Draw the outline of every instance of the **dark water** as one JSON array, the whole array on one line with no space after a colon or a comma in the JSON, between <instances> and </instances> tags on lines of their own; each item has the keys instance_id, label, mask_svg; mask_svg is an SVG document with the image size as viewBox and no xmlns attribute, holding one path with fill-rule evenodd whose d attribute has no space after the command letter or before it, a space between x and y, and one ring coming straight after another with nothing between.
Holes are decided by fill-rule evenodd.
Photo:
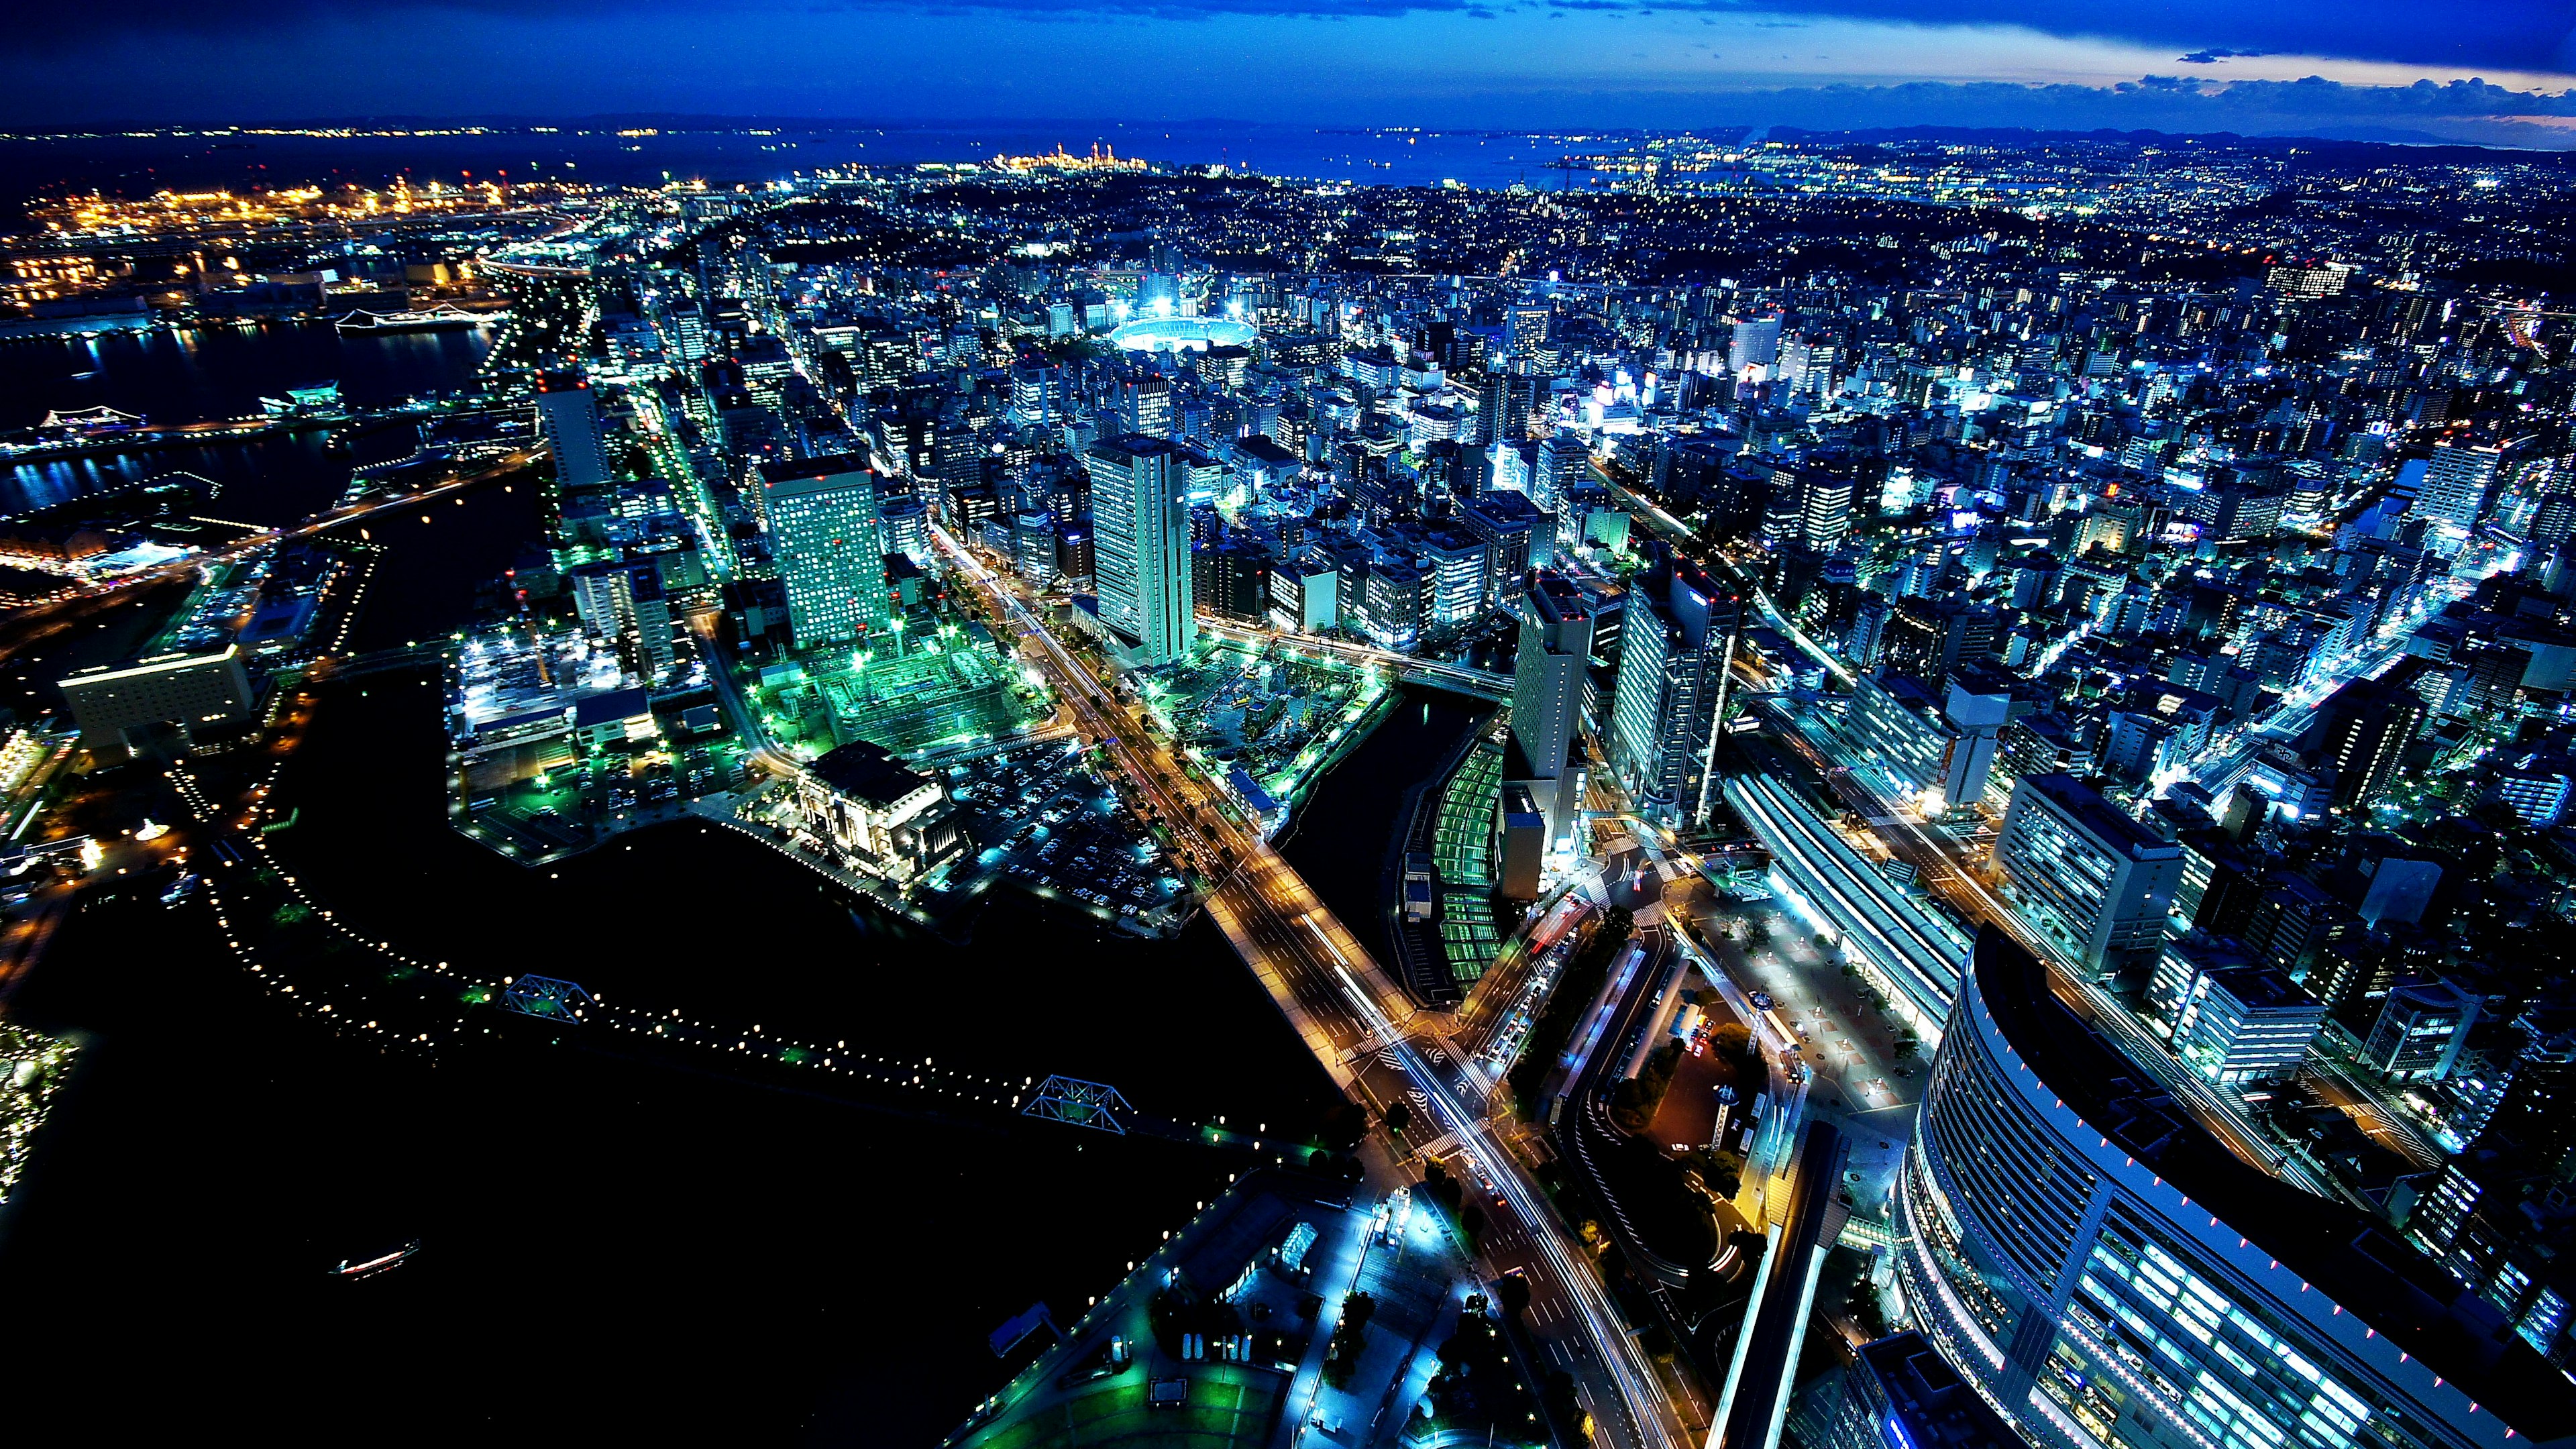
<instances>
[{"instance_id":1,"label":"dark water","mask_svg":"<svg viewBox=\"0 0 2576 1449\"><path fill-rule=\"evenodd\" d=\"M203 911L165 911L144 894L92 904L66 927L16 1007L34 1025L87 1033L95 1044L0 1232L0 1304L41 1333L11 1333L13 1422L75 1421L116 1430L253 1421L294 1441L562 1435L731 1443L932 1444L1002 1378L983 1336L1040 1298L1072 1317L1243 1164L1212 1149L973 1114L940 1123L894 1111L512 1034L391 1057L286 1011L221 950ZM1142 1113L1308 1131L1333 1099L1329 1083L1240 962L1204 921L1173 943L1139 943L998 892L963 949L864 911L817 877L731 832L670 825L539 873L516 868L448 830L438 686L427 676L385 674L330 687L279 787L300 818L276 843L301 880L355 929L425 958L570 977L606 996L1014 1081L1057 1072L1116 1083ZM522 487L379 522L385 546L357 648L431 636L469 621L474 587L539 537L538 501ZM1320 788L1292 848L1341 910L1368 911L1396 797L1482 712L1435 695L1407 705ZM328 1280L327 1266L413 1237L425 1247L399 1272L356 1286Z\"/></svg>"},{"instance_id":2,"label":"dark water","mask_svg":"<svg viewBox=\"0 0 2576 1449\"><path fill-rule=\"evenodd\" d=\"M104 405L165 424L257 414L261 396L279 396L288 387L335 380L351 405L373 406L470 384L488 343L473 329L401 334L339 334L329 323L275 324L249 333L226 328L0 340L0 430L25 428L54 410L73 411ZM348 452L328 452L317 433L203 448L170 449L0 468L0 516L179 470L196 473L221 485L209 513L256 524L292 521L335 501L348 482L351 465L407 455L414 443L408 427L356 435Z\"/></svg>"},{"instance_id":3,"label":"dark water","mask_svg":"<svg viewBox=\"0 0 2576 1449\"><path fill-rule=\"evenodd\" d=\"M1481 187L1550 183L1549 163L1568 150L1599 150L1612 142L1597 131L1577 140L1538 134L1496 132L1404 133L1223 122L1159 123L1070 120L823 130L790 128L770 137L683 131L637 138L577 134L425 137L61 138L0 137L0 193L13 207L29 196L93 190L137 197L168 189L280 187L306 183L380 185L405 175L415 184L463 179L572 179L607 185L654 185L668 178L723 183L767 181L836 166L954 162L1107 145L1119 154L1170 165L1222 163L1280 176L1415 185L1450 179Z\"/></svg>"},{"instance_id":4,"label":"dark water","mask_svg":"<svg viewBox=\"0 0 2576 1449\"><path fill-rule=\"evenodd\" d=\"M1470 697L1408 685L1403 699L1362 745L1336 767L1299 816L1280 851L1372 953L1385 954L1383 925L1392 899L1384 871L1388 843L1410 820L1403 810L1405 793L1440 769L1467 733L1491 718L1495 706Z\"/></svg>"}]
</instances>

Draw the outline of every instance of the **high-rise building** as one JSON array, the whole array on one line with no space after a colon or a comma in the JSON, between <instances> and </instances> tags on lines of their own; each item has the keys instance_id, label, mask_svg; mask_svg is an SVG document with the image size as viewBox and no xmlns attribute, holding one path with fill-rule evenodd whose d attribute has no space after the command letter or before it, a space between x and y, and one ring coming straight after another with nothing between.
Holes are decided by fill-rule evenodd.
<instances>
[{"instance_id":1,"label":"high-rise building","mask_svg":"<svg viewBox=\"0 0 2576 1449\"><path fill-rule=\"evenodd\" d=\"M1118 417L1128 432L1158 439L1168 439L1172 436L1173 412L1169 384L1160 374L1147 373L1126 377L1119 386Z\"/></svg>"},{"instance_id":2,"label":"high-rise building","mask_svg":"<svg viewBox=\"0 0 2576 1449\"><path fill-rule=\"evenodd\" d=\"M1102 622L1125 641L1124 660L1134 667L1153 667L1186 657L1195 641L1191 535L1186 499L1194 468L1215 466L1187 449L1153 437L1132 434L1091 445L1084 458L1091 485L1095 589Z\"/></svg>"},{"instance_id":3,"label":"high-rise building","mask_svg":"<svg viewBox=\"0 0 2576 1449\"><path fill-rule=\"evenodd\" d=\"M1436 630L1456 632L1484 617L1491 548L1481 537L1453 524L1435 524L1424 532L1417 549L1425 575L1428 592L1427 625Z\"/></svg>"},{"instance_id":4,"label":"high-rise building","mask_svg":"<svg viewBox=\"0 0 2576 1449\"><path fill-rule=\"evenodd\" d=\"M612 480L593 392L578 374L551 371L538 373L536 399L542 430L555 458L557 489L564 491L606 487Z\"/></svg>"},{"instance_id":5,"label":"high-rise building","mask_svg":"<svg viewBox=\"0 0 2576 1449\"><path fill-rule=\"evenodd\" d=\"M1530 482L1529 493L1541 510L1561 516L1568 492L1572 489L1586 484L1590 481L1589 450L1581 439L1561 433L1543 443L1538 455L1538 465Z\"/></svg>"},{"instance_id":6,"label":"high-rise building","mask_svg":"<svg viewBox=\"0 0 2576 1449\"><path fill-rule=\"evenodd\" d=\"M1523 492L1498 489L1462 503L1458 516L1459 524L1488 546L1485 608L1497 608L1509 603L1509 595L1530 568L1546 563L1552 556L1553 520Z\"/></svg>"},{"instance_id":7,"label":"high-rise building","mask_svg":"<svg viewBox=\"0 0 2576 1449\"><path fill-rule=\"evenodd\" d=\"M1844 1376L1827 1443L1812 1445L1812 1449L2023 1449L2022 1439L1990 1408L1920 1333L1907 1331L1860 1346Z\"/></svg>"},{"instance_id":8,"label":"high-rise building","mask_svg":"<svg viewBox=\"0 0 2576 1449\"><path fill-rule=\"evenodd\" d=\"M2494 500L2501 451L2491 446L2445 443L2436 445L2412 512L2435 521L2457 538L2474 533Z\"/></svg>"},{"instance_id":9,"label":"high-rise building","mask_svg":"<svg viewBox=\"0 0 2576 1449\"><path fill-rule=\"evenodd\" d=\"M2311 763L2334 770L2333 808L2348 811L2363 805L2394 777L2408 745L2413 741L2430 711L2416 691L2389 680L2355 679L2339 688L2319 706L2305 756Z\"/></svg>"},{"instance_id":10,"label":"high-rise building","mask_svg":"<svg viewBox=\"0 0 2576 1449\"><path fill-rule=\"evenodd\" d=\"M1534 782L1530 793L1547 818L1549 845L1561 840L1572 827L1581 771L1570 761L1580 725L1589 657L1593 646L1593 618L1589 603L1570 581L1548 570L1535 573L1520 600L1520 626L1516 658L1511 736L1520 758L1511 766L1516 778Z\"/></svg>"},{"instance_id":11,"label":"high-rise building","mask_svg":"<svg viewBox=\"0 0 2576 1449\"><path fill-rule=\"evenodd\" d=\"M772 461L760 466L762 512L788 598L790 627L800 648L853 641L886 628L891 616L885 580L884 546L876 477L859 455Z\"/></svg>"},{"instance_id":12,"label":"high-rise building","mask_svg":"<svg viewBox=\"0 0 2576 1449\"><path fill-rule=\"evenodd\" d=\"M2328 1009L2278 969L2256 960L2228 943L2197 935L2168 945L2147 995L2171 1026L2173 1053L2205 1079L2228 1087L2247 1085L2295 1075L2311 1041L2323 1029Z\"/></svg>"},{"instance_id":13,"label":"high-rise building","mask_svg":"<svg viewBox=\"0 0 2576 1449\"><path fill-rule=\"evenodd\" d=\"M2576 1387L2373 1214L2290 1187L2234 1154L2095 1023L2061 1003L2037 961L1991 927L1981 937L1943 1038L1896 1190L1899 1280L1921 1330L1976 1392L2038 1449L2228 1449L2232 1446L2403 1446L2407 1449L2506 1449L2510 1441L2560 1442L2576 1422Z\"/></svg>"},{"instance_id":14,"label":"high-rise building","mask_svg":"<svg viewBox=\"0 0 2576 1449\"><path fill-rule=\"evenodd\" d=\"M1733 321L1731 328L1728 353L1728 369L1730 377L1737 382L1762 380L1779 358L1782 319L1778 315L1754 319ZM1753 369L1763 369L1760 375L1755 375Z\"/></svg>"},{"instance_id":15,"label":"high-rise building","mask_svg":"<svg viewBox=\"0 0 2576 1449\"><path fill-rule=\"evenodd\" d=\"M2398 1081L2439 1080L2449 1075L2478 1016L2478 999L2448 982L2436 979L2399 982L2389 990L2380 1012L2365 1041L2359 1060L2371 1069Z\"/></svg>"},{"instance_id":16,"label":"high-rise building","mask_svg":"<svg viewBox=\"0 0 2576 1449\"><path fill-rule=\"evenodd\" d=\"M1713 786L1710 756L1720 724L1739 623L1739 601L1693 563L1669 558L1635 577L1627 593L1609 738L1609 759L1641 815L1694 826L1706 820Z\"/></svg>"},{"instance_id":17,"label":"high-rise building","mask_svg":"<svg viewBox=\"0 0 2576 1449\"><path fill-rule=\"evenodd\" d=\"M2038 702L2028 696L2011 673L1990 660L1962 660L1948 677L1943 714L1958 736L1949 753L1943 777L1943 802L1950 810L1975 804L1986 793L2003 726L2034 711Z\"/></svg>"},{"instance_id":18,"label":"high-rise building","mask_svg":"<svg viewBox=\"0 0 2576 1449\"><path fill-rule=\"evenodd\" d=\"M2123 978L2140 985L2162 952L2165 916L2182 873L2183 850L2119 811L2094 790L2064 773L2025 776L2015 786L1993 853L2023 917L2101 979Z\"/></svg>"}]
</instances>

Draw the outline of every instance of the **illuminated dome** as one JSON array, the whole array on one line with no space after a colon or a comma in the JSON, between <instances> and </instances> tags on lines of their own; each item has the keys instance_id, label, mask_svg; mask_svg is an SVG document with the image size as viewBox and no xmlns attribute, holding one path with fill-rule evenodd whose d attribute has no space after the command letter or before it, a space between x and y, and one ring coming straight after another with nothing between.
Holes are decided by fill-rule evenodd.
<instances>
[{"instance_id":1,"label":"illuminated dome","mask_svg":"<svg viewBox=\"0 0 2576 1449\"><path fill-rule=\"evenodd\" d=\"M1109 340L1121 348L1139 351L1204 350L1212 346L1249 347L1257 332L1250 323L1214 317L1157 317L1137 319L1118 326L1109 335Z\"/></svg>"}]
</instances>

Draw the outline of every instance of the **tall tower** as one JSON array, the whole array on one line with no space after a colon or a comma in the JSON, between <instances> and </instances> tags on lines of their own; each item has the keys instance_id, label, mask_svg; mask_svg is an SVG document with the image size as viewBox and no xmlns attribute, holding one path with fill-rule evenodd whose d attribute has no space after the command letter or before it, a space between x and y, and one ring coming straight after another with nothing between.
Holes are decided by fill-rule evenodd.
<instances>
[{"instance_id":1,"label":"tall tower","mask_svg":"<svg viewBox=\"0 0 2576 1449\"><path fill-rule=\"evenodd\" d=\"M554 453L558 492L604 487L612 480L593 394L578 372L542 372L536 378L536 399L543 435Z\"/></svg>"},{"instance_id":2,"label":"tall tower","mask_svg":"<svg viewBox=\"0 0 2576 1449\"><path fill-rule=\"evenodd\" d=\"M1609 735L1609 759L1642 815L1695 827L1706 819L1711 788L1711 755L1722 717L1740 604L1705 572L1686 561L1671 560L1639 576L1628 591L1621 630L1621 650Z\"/></svg>"},{"instance_id":3,"label":"tall tower","mask_svg":"<svg viewBox=\"0 0 2576 1449\"><path fill-rule=\"evenodd\" d=\"M1148 668L1186 657L1195 641L1190 533L1186 496L1195 455L1165 440L1134 434L1094 445L1084 454L1092 492L1094 575L1101 620L1130 644L1130 664Z\"/></svg>"},{"instance_id":4,"label":"tall tower","mask_svg":"<svg viewBox=\"0 0 2576 1449\"><path fill-rule=\"evenodd\" d=\"M2436 446L2413 511L2431 518L2460 535L2474 534L2495 494L2500 452L2497 448L2445 443Z\"/></svg>"},{"instance_id":5,"label":"tall tower","mask_svg":"<svg viewBox=\"0 0 2576 1449\"><path fill-rule=\"evenodd\" d=\"M1587 601L1569 581L1552 571L1539 571L1520 600L1511 736L1522 758L1513 768L1523 770L1548 821L1548 843L1561 841L1571 828L1582 773L1568 761L1581 715L1587 665L1593 642L1593 620Z\"/></svg>"},{"instance_id":6,"label":"tall tower","mask_svg":"<svg viewBox=\"0 0 2576 1449\"><path fill-rule=\"evenodd\" d=\"M761 508L788 597L791 629L800 647L853 641L886 628L891 616L886 587L882 525L878 509L876 478L860 455L839 455L762 463Z\"/></svg>"}]
</instances>

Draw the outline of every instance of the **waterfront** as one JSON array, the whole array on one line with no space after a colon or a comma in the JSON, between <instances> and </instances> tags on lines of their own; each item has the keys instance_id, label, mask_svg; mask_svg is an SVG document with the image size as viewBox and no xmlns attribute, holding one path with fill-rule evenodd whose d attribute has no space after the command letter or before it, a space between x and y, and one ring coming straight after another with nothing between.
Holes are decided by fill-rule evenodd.
<instances>
[{"instance_id":1,"label":"waterfront","mask_svg":"<svg viewBox=\"0 0 2576 1449\"><path fill-rule=\"evenodd\" d=\"M50 412L108 406L162 424L258 414L260 397L280 395L289 387L336 380L347 402L366 407L470 385L488 342L478 330L344 335L324 322L271 324L247 331L221 327L17 339L0 344L0 431L30 427ZM204 512L263 526L293 521L333 503L348 484L351 466L408 455L415 444L409 428L358 431L345 452L331 452L318 432L248 442L21 464L0 470L0 516L180 471L197 473L219 486Z\"/></svg>"},{"instance_id":2,"label":"waterfront","mask_svg":"<svg viewBox=\"0 0 2576 1449\"><path fill-rule=\"evenodd\" d=\"M820 128L781 121L774 132L693 130L684 122L649 135L570 132L472 135L187 137L101 136L0 138L0 193L13 208L32 195L89 190L143 197L161 189L254 188L300 183L382 185L402 176L415 185L473 177L580 181L609 186L661 185L664 181L759 182L840 166L907 166L1103 147L1165 166L1220 164L1288 177L1424 186L1451 179L1478 186L1553 185L1552 163L1567 149L1598 149L1620 133L1317 127L1220 121L1138 122L1067 120Z\"/></svg>"},{"instance_id":3,"label":"waterfront","mask_svg":"<svg viewBox=\"0 0 2576 1449\"><path fill-rule=\"evenodd\" d=\"M890 1100L852 1104L545 1042L526 1033L447 1044L425 1060L337 1037L254 987L195 908L166 912L147 894L83 911L19 999L31 1024L83 1032L94 1044L0 1238L0 1290L36 1295L126 1344L130 1360L235 1408L276 1400L250 1370L291 1364L313 1424L332 1424L396 1394L408 1423L450 1432L506 1421L578 1432L692 1433L731 1442L818 1438L929 1445L1002 1380L983 1335L1036 1299L1077 1314L1243 1164L1214 1150L1007 1119L926 1122ZM1117 1083L1142 1113L1311 1130L1334 1099L1328 1082L1240 961L1203 919L1173 942L1142 943L997 889L962 955L729 831L666 826L540 873L522 870L448 830L438 689L425 670L332 685L279 788L298 823L275 838L279 857L351 926L420 956L574 977L600 994L1013 1081L1059 1072ZM353 647L372 648L445 633L470 619L474 589L541 536L535 489L494 487L375 531L386 548ZM1367 891L1408 770L1429 769L1473 712L1437 695L1408 705L1320 786L1293 849L1366 866L1339 886ZM416 1237L421 1255L380 1281L335 1283L326 1268Z\"/></svg>"}]
</instances>

